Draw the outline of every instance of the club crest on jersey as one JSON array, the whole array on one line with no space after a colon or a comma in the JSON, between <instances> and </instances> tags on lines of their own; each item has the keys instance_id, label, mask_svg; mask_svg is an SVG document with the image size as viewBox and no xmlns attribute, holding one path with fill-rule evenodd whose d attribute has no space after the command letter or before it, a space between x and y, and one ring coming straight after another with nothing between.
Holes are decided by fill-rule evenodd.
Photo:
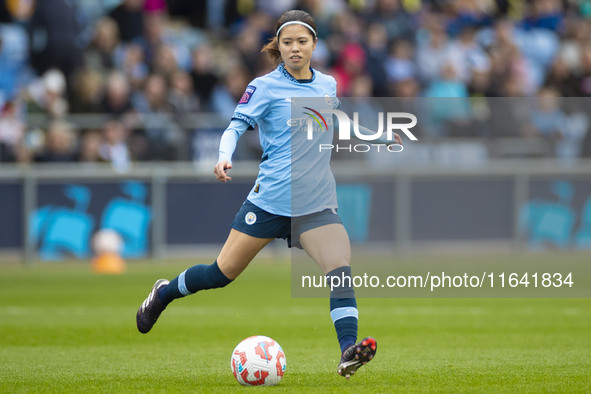
<instances>
[{"instance_id":1,"label":"club crest on jersey","mask_svg":"<svg viewBox=\"0 0 591 394\"><path fill-rule=\"evenodd\" d=\"M250 100L252 96L256 90L256 87L251 85L248 85L246 89L239 102L239 104L247 104Z\"/></svg>"},{"instance_id":2,"label":"club crest on jersey","mask_svg":"<svg viewBox=\"0 0 591 394\"><path fill-rule=\"evenodd\" d=\"M257 218L256 214L253 212L248 212L245 217L245 220L246 224L251 225L252 225L256 222Z\"/></svg>"},{"instance_id":3,"label":"club crest on jersey","mask_svg":"<svg viewBox=\"0 0 591 394\"><path fill-rule=\"evenodd\" d=\"M329 96L330 95L326 94L324 95L324 99L329 108L335 109L339 107L339 102L338 98Z\"/></svg>"}]
</instances>

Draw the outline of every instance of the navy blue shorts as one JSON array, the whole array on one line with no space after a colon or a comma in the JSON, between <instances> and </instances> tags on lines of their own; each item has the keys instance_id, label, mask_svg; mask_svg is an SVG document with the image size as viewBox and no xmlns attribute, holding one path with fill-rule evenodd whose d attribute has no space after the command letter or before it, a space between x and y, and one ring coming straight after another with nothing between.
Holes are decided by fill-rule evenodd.
<instances>
[{"instance_id":1,"label":"navy blue shorts","mask_svg":"<svg viewBox=\"0 0 591 394\"><path fill-rule=\"evenodd\" d=\"M328 209L312 214L294 218L272 214L258 207L246 199L236 215L231 225L233 229L257 238L276 238L287 239L288 245L290 247L302 248L299 239L300 234L315 228L330 224L343 224L335 209Z\"/></svg>"}]
</instances>

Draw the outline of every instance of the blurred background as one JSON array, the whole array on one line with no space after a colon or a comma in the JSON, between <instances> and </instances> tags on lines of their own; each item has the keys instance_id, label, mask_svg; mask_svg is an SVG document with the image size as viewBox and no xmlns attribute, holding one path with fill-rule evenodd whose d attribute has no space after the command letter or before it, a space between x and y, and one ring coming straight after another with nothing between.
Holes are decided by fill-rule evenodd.
<instances>
[{"instance_id":1,"label":"blurred background","mask_svg":"<svg viewBox=\"0 0 591 394\"><path fill-rule=\"evenodd\" d=\"M249 81L275 68L259 50L272 38L278 16L289 8L305 9L316 19L319 39L312 66L337 78L340 97L349 97L353 110L372 107L362 100L371 96L430 101L432 123L417 127L418 143L409 145L405 156L335 155L335 172L341 183L339 194L341 213L354 242L411 250L440 244L516 249L587 249L591 247L591 137L588 131L591 87L591 0L125 0L0 0L0 257L18 260L87 258L93 254L92 237L101 229L114 230L122 239L124 257L165 257L181 251L205 251L223 241L235 212L252 185L260 155L257 132L244 134L235 156L234 182L230 185L215 185L211 175L219 139ZM377 167L385 176L373 179Z\"/></svg>"}]
</instances>

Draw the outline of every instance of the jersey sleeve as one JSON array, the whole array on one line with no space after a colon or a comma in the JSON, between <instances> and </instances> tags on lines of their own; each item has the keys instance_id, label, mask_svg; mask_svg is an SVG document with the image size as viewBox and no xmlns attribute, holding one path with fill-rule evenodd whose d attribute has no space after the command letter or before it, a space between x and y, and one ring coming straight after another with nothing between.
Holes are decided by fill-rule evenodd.
<instances>
[{"instance_id":1,"label":"jersey sleeve","mask_svg":"<svg viewBox=\"0 0 591 394\"><path fill-rule=\"evenodd\" d=\"M237 143L242 134L246 131L249 126L244 122L237 120L233 119L228 127L224 132L220 140L218 162L225 160L231 162L233 154L236 148Z\"/></svg>"},{"instance_id":2,"label":"jersey sleeve","mask_svg":"<svg viewBox=\"0 0 591 394\"><path fill-rule=\"evenodd\" d=\"M328 76L332 94L331 95L331 99L329 103L329 107L333 109L340 109L342 105L337 95L337 83L335 78L331 76Z\"/></svg>"},{"instance_id":3,"label":"jersey sleeve","mask_svg":"<svg viewBox=\"0 0 591 394\"><path fill-rule=\"evenodd\" d=\"M263 83L258 79L254 79L247 87L238 104L232 117L232 119L242 120L249 125L249 129L253 129L266 112L270 102L271 101L268 93Z\"/></svg>"}]
</instances>

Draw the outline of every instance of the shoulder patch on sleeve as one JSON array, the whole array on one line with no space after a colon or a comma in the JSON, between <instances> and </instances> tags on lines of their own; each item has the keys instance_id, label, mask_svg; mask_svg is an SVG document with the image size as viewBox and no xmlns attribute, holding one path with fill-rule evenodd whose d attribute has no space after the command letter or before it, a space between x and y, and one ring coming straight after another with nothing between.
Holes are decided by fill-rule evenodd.
<instances>
[{"instance_id":1,"label":"shoulder patch on sleeve","mask_svg":"<svg viewBox=\"0 0 591 394\"><path fill-rule=\"evenodd\" d=\"M252 85L248 85L238 104L247 104L250 100L256 90L256 87Z\"/></svg>"}]
</instances>

